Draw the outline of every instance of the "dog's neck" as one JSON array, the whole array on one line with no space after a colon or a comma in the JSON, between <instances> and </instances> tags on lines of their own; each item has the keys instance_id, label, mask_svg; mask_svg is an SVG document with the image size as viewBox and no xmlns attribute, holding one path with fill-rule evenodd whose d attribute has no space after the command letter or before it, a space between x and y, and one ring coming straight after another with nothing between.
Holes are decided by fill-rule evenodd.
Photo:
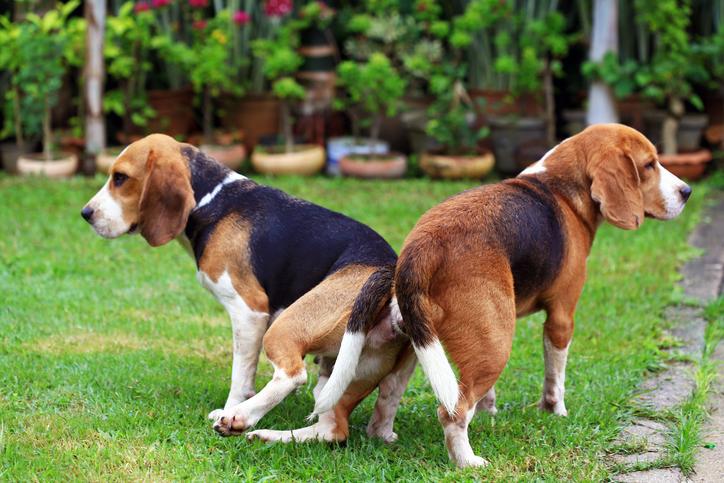
<instances>
[{"instance_id":1,"label":"dog's neck","mask_svg":"<svg viewBox=\"0 0 724 483\"><path fill-rule=\"evenodd\" d=\"M523 177L534 177L545 183L558 199L567 205L590 238L588 246L592 245L595 234L603 219L598 205L590 196L590 181L585 174L584 170L577 167L583 153L579 153L574 145L570 145L564 142L555 147L540 161L532 166L536 169L526 170L520 175Z\"/></svg>"},{"instance_id":2,"label":"dog's neck","mask_svg":"<svg viewBox=\"0 0 724 483\"><path fill-rule=\"evenodd\" d=\"M181 236L187 239L181 243L191 250L197 260L202 252L205 240L215 225L225 214L223 207L224 189L228 190L231 183L242 182L254 184L251 180L233 171L192 146L182 148L182 151L187 160L191 178L191 184L196 204L189 216L186 227Z\"/></svg>"}]
</instances>

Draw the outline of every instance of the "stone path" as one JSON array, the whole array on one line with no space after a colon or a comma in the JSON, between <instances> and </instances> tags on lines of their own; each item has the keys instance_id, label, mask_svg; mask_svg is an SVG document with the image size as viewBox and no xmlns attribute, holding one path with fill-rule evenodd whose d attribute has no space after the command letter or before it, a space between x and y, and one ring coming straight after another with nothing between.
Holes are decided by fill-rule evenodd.
<instances>
[{"instance_id":1,"label":"stone path","mask_svg":"<svg viewBox=\"0 0 724 483\"><path fill-rule=\"evenodd\" d=\"M719 367L719 377L713 384L710 396L712 415L704 429L704 439L716 445L711 449L702 449L698 455L695 473L691 479L687 479L678 468L662 468L640 471L635 470L665 458L668 428L662 423L644 418L637 419L621 431L618 442L622 447L629 447L636 450L611 456L611 462L623 471L614 480L624 482L724 482L724 344L720 344L713 358L723 362ZM724 192L715 192L712 196L714 203L706 211L700 224L690 238L690 243L704 250L703 255L687 263L682 270L682 284L686 296L706 302L718 297L724 289ZM693 364L685 362L672 362L662 371L654 374L642 383L641 392L636 401L639 406L658 412L674 408L689 398L695 387L693 376ZM693 360L700 359L704 346L704 333L707 323L703 318L699 307L676 306L667 310L665 317L671 324L670 334L683 344L673 350Z\"/></svg>"}]
</instances>

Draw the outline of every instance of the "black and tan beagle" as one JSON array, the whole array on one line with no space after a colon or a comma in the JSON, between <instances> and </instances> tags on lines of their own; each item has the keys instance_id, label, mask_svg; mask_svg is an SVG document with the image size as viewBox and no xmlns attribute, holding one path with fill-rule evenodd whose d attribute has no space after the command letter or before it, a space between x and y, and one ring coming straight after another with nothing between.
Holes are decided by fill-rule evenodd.
<instances>
[{"instance_id":1,"label":"black and tan beagle","mask_svg":"<svg viewBox=\"0 0 724 483\"><path fill-rule=\"evenodd\" d=\"M440 403L437 416L442 424L449 457L460 467L486 465L485 459L475 455L468 441L467 425L478 410L496 413L494 384L508 361L517 317L545 309L547 317L544 327L545 376L540 408L565 417L564 388L567 353L573 333L575 308L586 278L586 261L597 229L604 220L623 229L638 229L645 217L666 220L676 217L683 209L692 189L660 165L655 147L641 133L620 124L595 125L559 144L515 179L471 189L449 199L426 212L406 239L396 267L394 291L402 318L401 329L409 335L418 359ZM354 364L337 363L324 392L336 386ZM333 406L336 394L318 399L317 412ZM344 338L352 340L361 331L351 326ZM448 360L448 354L459 370L459 382ZM339 355L342 361L348 352Z\"/></svg>"},{"instance_id":2,"label":"black and tan beagle","mask_svg":"<svg viewBox=\"0 0 724 483\"><path fill-rule=\"evenodd\" d=\"M108 181L82 210L82 215L101 237L112 238L137 231L153 246L163 245L177 237L192 253L198 266L198 279L229 312L233 333L232 385L224 408L210 412L214 429L222 435L241 434L260 420L271 409L308 378L303 358L308 353L320 356L320 375L315 397L324 385L339 351L346 324L363 284L386 284L379 301L365 299L365 303L387 303L396 256L391 247L372 229L347 217L257 183L222 166L191 145L179 143L167 136L155 134L133 143L122 152L112 166ZM392 424L399 399L414 366L414 354L405 338L393 333L388 310L376 312L361 363L368 369L359 373L334 409L324 414L316 424L294 432L293 440L318 439L340 442L348 436L348 415L378 384L381 389L375 413L368 428L368 434L393 441ZM259 393L255 393L255 377L261 345L274 368L274 377ZM250 437L286 441L292 439L291 431L259 431L249 433Z\"/></svg>"}]
</instances>

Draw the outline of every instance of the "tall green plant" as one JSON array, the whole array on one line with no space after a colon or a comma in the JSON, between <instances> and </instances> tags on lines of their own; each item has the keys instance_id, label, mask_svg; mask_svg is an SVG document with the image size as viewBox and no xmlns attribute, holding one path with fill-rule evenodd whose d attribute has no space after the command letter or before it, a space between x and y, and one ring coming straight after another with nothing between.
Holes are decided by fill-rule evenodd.
<instances>
[{"instance_id":1,"label":"tall green plant","mask_svg":"<svg viewBox=\"0 0 724 483\"><path fill-rule=\"evenodd\" d=\"M383 116L395 116L399 109L406 85L405 81L384 54L377 52L372 54L366 62L344 61L337 67L339 85L345 89L346 96L336 100L336 107L348 109L353 121L353 128L355 137L359 137L361 129L368 129L373 145L379 140L380 129Z\"/></svg>"},{"instance_id":2,"label":"tall green plant","mask_svg":"<svg viewBox=\"0 0 724 483\"><path fill-rule=\"evenodd\" d=\"M6 101L13 105L14 130L19 144L23 143L25 136L42 134L44 155L47 160L52 159L53 137L51 122L52 109L56 106L63 80L73 49L69 48L72 38L68 30L69 15L79 6L79 0L71 0L40 16L33 13L28 14L24 20L13 26L7 17L1 21L2 29L3 50L7 49L0 57L0 67L11 71L11 88L6 95Z\"/></svg>"}]
</instances>

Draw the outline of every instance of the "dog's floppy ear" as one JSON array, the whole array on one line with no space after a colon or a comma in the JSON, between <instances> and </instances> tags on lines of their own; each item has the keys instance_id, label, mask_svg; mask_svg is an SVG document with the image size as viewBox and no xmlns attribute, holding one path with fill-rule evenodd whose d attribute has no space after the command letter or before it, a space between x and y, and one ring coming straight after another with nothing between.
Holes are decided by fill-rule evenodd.
<instances>
[{"instance_id":1,"label":"dog's floppy ear","mask_svg":"<svg viewBox=\"0 0 724 483\"><path fill-rule=\"evenodd\" d=\"M186 225L189 214L195 203L188 174L184 172L181 160L175 163L171 160L163 159L152 149L149 153L146 163L146 176L140 200L139 215L140 232L151 246L159 246L167 243L172 240L182 232Z\"/></svg>"},{"instance_id":2,"label":"dog's floppy ear","mask_svg":"<svg viewBox=\"0 0 724 483\"><path fill-rule=\"evenodd\" d=\"M629 230L638 228L644 220L643 196L640 187L640 178L633 160L619 148L611 148L595 154L591 159L588 168L588 174L592 181L591 188L591 197L600 204L600 210L605 219L612 224L620 228Z\"/></svg>"}]
</instances>

